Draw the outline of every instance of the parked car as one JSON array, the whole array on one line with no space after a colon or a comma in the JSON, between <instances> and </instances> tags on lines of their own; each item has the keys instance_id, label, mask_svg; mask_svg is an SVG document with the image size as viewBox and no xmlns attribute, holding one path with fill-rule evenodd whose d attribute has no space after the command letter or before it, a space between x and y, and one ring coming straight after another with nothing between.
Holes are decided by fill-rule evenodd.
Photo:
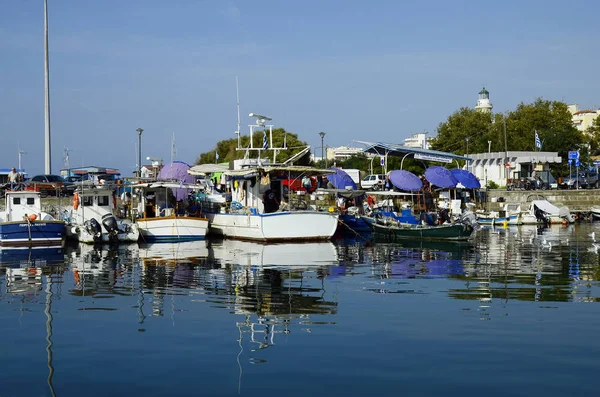
<instances>
[{"instance_id":1,"label":"parked car","mask_svg":"<svg viewBox=\"0 0 600 397\"><path fill-rule=\"evenodd\" d=\"M562 189L578 189L590 187L598 187L598 176L594 171L593 175L590 173L581 172L572 174L567 177L563 178L562 182L559 187ZM589 173L589 179L587 178Z\"/></svg>"},{"instance_id":2,"label":"parked car","mask_svg":"<svg viewBox=\"0 0 600 397\"><path fill-rule=\"evenodd\" d=\"M68 195L72 194L75 188L75 184L67 181L63 178L61 176L48 174L36 175L29 180L27 189L39 191L42 197L45 197L49 195Z\"/></svg>"},{"instance_id":3,"label":"parked car","mask_svg":"<svg viewBox=\"0 0 600 397\"><path fill-rule=\"evenodd\" d=\"M68 176L68 177L64 179L68 182L74 183L81 182L83 178L81 175L76 175L74 176Z\"/></svg>"},{"instance_id":4,"label":"parked car","mask_svg":"<svg viewBox=\"0 0 600 397\"><path fill-rule=\"evenodd\" d=\"M382 190L385 182L385 174L372 174L367 176L361 180L360 185L361 189L368 190L372 189L373 190Z\"/></svg>"}]
</instances>

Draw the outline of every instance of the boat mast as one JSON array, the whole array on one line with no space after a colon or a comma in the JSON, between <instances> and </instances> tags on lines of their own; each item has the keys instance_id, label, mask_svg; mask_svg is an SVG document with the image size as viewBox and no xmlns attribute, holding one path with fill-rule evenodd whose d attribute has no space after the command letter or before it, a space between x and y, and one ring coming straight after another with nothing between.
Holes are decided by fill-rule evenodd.
<instances>
[{"instance_id":1,"label":"boat mast","mask_svg":"<svg viewBox=\"0 0 600 397\"><path fill-rule=\"evenodd\" d=\"M47 0L44 0L44 38L45 60L45 73L44 71L45 79L45 174L51 174L51 152L50 107L49 78L49 64L48 41L48 21Z\"/></svg>"},{"instance_id":2,"label":"boat mast","mask_svg":"<svg viewBox=\"0 0 600 397\"><path fill-rule=\"evenodd\" d=\"M238 149L240 146L240 128L241 124L240 113L240 108L239 91L238 76L236 76L236 90L237 110L237 129L235 133L236 135L237 133L238 141Z\"/></svg>"}]
</instances>

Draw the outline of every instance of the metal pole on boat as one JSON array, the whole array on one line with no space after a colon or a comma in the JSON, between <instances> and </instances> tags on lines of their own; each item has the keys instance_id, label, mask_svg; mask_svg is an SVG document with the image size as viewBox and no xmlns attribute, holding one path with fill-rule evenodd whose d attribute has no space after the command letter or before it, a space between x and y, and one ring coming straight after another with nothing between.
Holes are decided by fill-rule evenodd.
<instances>
[{"instance_id":1,"label":"metal pole on boat","mask_svg":"<svg viewBox=\"0 0 600 397\"><path fill-rule=\"evenodd\" d=\"M48 19L47 0L44 0L44 41L45 67L44 71L45 83L45 174L51 174L51 141L50 118L50 104L49 81L49 73L48 30Z\"/></svg>"},{"instance_id":2,"label":"metal pole on boat","mask_svg":"<svg viewBox=\"0 0 600 397\"><path fill-rule=\"evenodd\" d=\"M144 130L141 128L137 128L136 130L138 133L138 178L142 177L141 176L142 166L141 147L142 139L142 134Z\"/></svg>"}]
</instances>

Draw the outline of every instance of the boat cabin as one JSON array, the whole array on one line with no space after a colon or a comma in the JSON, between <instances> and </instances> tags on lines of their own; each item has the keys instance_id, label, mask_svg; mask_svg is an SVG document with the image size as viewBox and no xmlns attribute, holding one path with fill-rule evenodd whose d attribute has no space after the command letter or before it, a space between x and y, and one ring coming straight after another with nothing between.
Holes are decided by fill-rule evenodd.
<instances>
[{"instance_id":1,"label":"boat cabin","mask_svg":"<svg viewBox=\"0 0 600 397\"><path fill-rule=\"evenodd\" d=\"M41 199L39 192L31 191L6 191L6 207L2 221L10 222L11 221L21 221L28 217L31 220L42 220ZM48 217L50 216L44 213L44 217Z\"/></svg>"},{"instance_id":2,"label":"boat cabin","mask_svg":"<svg viewBox=\"0 0 600 397\"><path fill-rule=\"evenodd\" d=\"M109 214L114 215L116 210L116 192L112 189L98 187L94 187L89 189L80 189L75 192L73 199L73 219L75 223L82 225L87 220L94 218L99 221L101 220L104 215Z\"/></svg>"},{"instance_id":3,"label":"boat cabin","mask_svg":"<svg viewBox=\"0 0 600 397\"><path fill-rule=\"evenodd\" d=\"M171 182L155 182L134 185L134 191L137 198L137 216L140 218L152 218L178 216L197 216L199 211L194 200L196 193L204 191L206 185L200 184L183 184Z\"/></svg>"}]
</instances>

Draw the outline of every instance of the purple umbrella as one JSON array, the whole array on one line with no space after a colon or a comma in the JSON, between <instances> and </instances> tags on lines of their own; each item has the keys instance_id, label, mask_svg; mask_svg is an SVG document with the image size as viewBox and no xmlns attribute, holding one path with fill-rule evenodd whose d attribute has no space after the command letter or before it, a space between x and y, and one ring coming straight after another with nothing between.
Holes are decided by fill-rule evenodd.
<instances>
[{"instance_id":1,"label":"purple umbrella","mask_svg":"<svg viewBox=\"0 0 600 397\"><path fill-rule=\"evenodd\" d=\"M421 189L423 185L419 177L408 171L402 170L392 170L389 177L393 185L398 188L402 190L409 191L417 191Z\"/></svg>"},{"instance_id":2,"label":"purple umbrella","mask_svg":"<svg viewBox=\"0 0 600 397\"><path fill-rule=\"evenodd\" d=\"M190 165L180 161L175 161L164 166L160 171L157 178L159 180L166 181L164 180L173 181L182 184L191 184L195 183L195 177L187 172L190 167ZM184 200L188 197L190 189L176 188L171 190L178 201Z\"/></svg>"},{"instance_id":3,"label":"purple umbrella","mask_svg":"<svg viewBox=\"0 0 600 397\"><path fill-rule=\"evenodd\" d=\"M464 187L469 189L474 188L480 188L481 185L478 179L469 171L461 169L456 168L451 170L451 173Z\"/></svg>"},{"instance_id":4,"label":"purple umbrella","mask_svg":"<svg viewBox=\"0 0 600 397\"><path fill-rule=\"evenodd\" d=\"M425 171L425 175L427 179L430 183L439 187L446 188L450 188L456 186L458 182L457 180L448 169L440 166L432 166Z\"/></svg>"},{"instance_id":5,"label":"purple umbrella","mask_svg":"<svg viewBox=\"0 0 600 397\"><path fill-rule=\"evenodd\" d=\"M336 189L346 189L346 187L350 186L352 190L356 190L357 188L356 184L352 179L346 172L341 169L337 168L332 168L330 169L336 172L327 176L328 179Z\"/></svg>"}]
</instances>

